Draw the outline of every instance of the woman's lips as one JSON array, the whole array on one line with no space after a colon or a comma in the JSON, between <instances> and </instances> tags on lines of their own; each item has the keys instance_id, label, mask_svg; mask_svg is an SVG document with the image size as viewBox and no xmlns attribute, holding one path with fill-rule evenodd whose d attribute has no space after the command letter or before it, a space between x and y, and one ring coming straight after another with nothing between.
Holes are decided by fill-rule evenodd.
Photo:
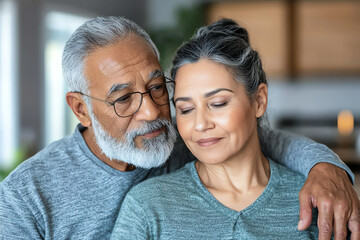
<instances>
[{"instance_id":1,"label":"woman's lips","mask_svg":"<svg viewBox=\"0 0 360 240\"><path fill-rule=\"evenodd\" d=\"M162 133L163 129L164 128L160 128L158 129L153 131L149 133L142 135L142 137L149 138L153 138L158 136Z\"/></svg>"},{"instance_id":2,"label":"woman's lips","mask_svg":"<svg viewBox=\"0 0 360 240\"><path fill-rule=\"evenodd\" d=\"M206 139L201 139L197 141L195 142L197 142L199 146L204 147L209 147L213 145L214 145L219 142L222 138L210 138Z\"/></svg>"}]
</instances>

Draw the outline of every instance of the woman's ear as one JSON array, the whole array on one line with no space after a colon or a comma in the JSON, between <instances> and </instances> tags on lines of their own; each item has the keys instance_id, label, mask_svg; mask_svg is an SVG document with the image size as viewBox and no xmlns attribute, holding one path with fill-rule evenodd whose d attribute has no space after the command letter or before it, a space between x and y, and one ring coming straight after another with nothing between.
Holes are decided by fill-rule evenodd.
<instances>
[{"instance_id":1,"label":"woman's ear","mask_svg":"<svg viewBox=\"0 0 360 240\"><path fill-rule=\"evenodd\" d=\"M268 88L266 84L262 83L261 83L258 88L255 99L256 113L256 117L259 118L264 115L265 111L266 112L268 100Z\"/></svg>"},{"instance_id":2,"label":"woman's ear","mask_svg":"<svg viewBox=\"0 0 360 240\"><path fill-rule=\"evenodd\" d=\"M72 92L68 92L66 95L66 99L67 103L77 118L84 127L90 127L91 125L91 119L86 105L82 98L82 95L79 93Z\"/></svg>"}]
</instances>

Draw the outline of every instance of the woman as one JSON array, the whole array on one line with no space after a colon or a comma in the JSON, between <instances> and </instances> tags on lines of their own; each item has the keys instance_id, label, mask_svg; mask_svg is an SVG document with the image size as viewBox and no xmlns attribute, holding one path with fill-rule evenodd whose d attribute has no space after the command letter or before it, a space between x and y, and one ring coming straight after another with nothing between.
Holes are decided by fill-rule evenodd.
<instances>
[{"instance_id":1,"label":"woman","mask_svg":"<svg viewBox=\"0 0 360 240\"><path fill-rule=\"evenodd\" d=\"M317 239L316 214L313 215L313 224L306 232L297 231L298 213L298 193L305 181L304 177L264 157L258 135L266 129L260 125L267 106L267 82L258 54L250 46L247 31L231 20L223 19L209 26L200 28L191 40L179 48L173 61L172 76L176 83L174 99L178 129L180 134L187 146L198 160L188 164L177 172L145 181L132 189L124 200L111 239L292 239Z\"/></svg>"}]
</instances>

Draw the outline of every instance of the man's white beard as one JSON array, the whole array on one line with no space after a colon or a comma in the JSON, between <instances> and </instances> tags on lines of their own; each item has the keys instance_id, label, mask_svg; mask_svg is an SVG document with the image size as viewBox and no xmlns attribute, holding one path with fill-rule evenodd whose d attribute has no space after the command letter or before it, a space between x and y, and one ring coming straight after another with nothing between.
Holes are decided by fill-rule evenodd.
<instances>
[{"instance_id":1,"label":"man's white beard","mask_svg":"<svg viewBox=\"0 0 360 240\"><path fill-rule=\"evenodd\" d=\"M91 117L93 129L97 144L105 155L110 159L125 162L141 168L149 169L163 165L171 154L177 135L176 131L172 124L167 119L160 119L150 122L146 122L139 128L126 133L122 142L113 137L105 130L103 128L94 115L91 108L88 107L89 113ZM143 135L164 127L167 129L158 136L150 139L143 139L141 148L137 148L134 139L136 136Z\"/></svg>"}]
</instances>

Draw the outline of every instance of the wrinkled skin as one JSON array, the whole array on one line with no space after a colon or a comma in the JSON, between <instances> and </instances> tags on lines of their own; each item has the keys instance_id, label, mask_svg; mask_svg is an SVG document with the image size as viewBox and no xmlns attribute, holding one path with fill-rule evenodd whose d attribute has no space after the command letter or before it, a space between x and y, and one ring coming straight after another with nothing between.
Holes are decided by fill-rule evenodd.
<instances>
[{"instance_id":1,"label":"wrinkled skin","mask_svg":"<svg viewBox=\"0 0 360 240\"><path fill-rule=\"evenodd\" d=\"M335 240L345 239L348 234L347 227L351 233L351 240L360 240L360 201L355 190L350 181L346 171L327 163L319 163L312 168L304 185L299 195L300 203L300 219L298 229L300 230L304 230L310 226L312 217L312 208L317 206L319 213L318 219L319 235L319 240L331 239L332 232L334 235Z\"/></svg>"}]
</instances>

